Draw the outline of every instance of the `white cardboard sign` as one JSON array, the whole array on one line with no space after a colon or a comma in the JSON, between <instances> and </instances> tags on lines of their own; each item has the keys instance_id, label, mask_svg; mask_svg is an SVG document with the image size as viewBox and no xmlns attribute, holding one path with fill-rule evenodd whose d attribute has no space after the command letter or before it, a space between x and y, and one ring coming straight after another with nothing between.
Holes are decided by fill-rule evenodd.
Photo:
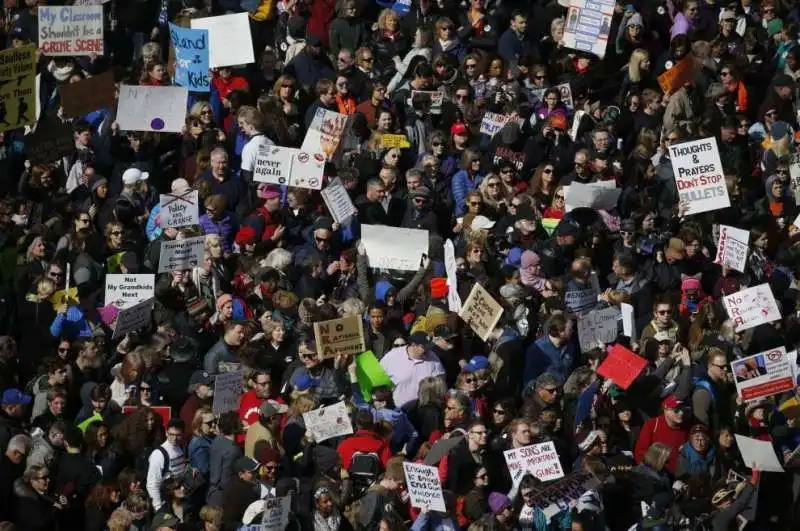
<instances>
[{"instance_id":1,"label":"white cardboard sign","mask_svg":"<svg viewBox=\"0 0 800 531\"><path fill-rule=\"evenodd\" d=\"M763 472L785 472L779 461L771 441L764 441L736 434L735 436L739 450L742 456L745 465L749 468L755 468Z\"/></svg>"},{"instance_id":2,"label":"white cardboard sign","mask_svg":"<svg viewBox=\"0 0 800 531\"><path fill-rule=\"evenodd\" d=\"M724 297L723 302L727 312L738 332L766 323L781 319L781 315L769 284L765 283L760 285L748 288Z\"/></svg>"},{"instance_id":3,"label":"white cardboard sign","mask_svg":"<svg viewBox=\"0 0 800 531\"><path fill-rule=\"evenodd\" d=\"M421 509L426 508L434 511L445 512L446 510L439 473L436 467L407 462L403 462L405 476L412 507Z\"/></svg>"},{"instance_id":4,"label":"white cardboard sign","mask_svg":"<svg viewBox=\"0 0 800 531\"><path fill-rule=\"evenodd\" d=\"M117 112L117 122L123 131L163 132L180 133L185 124L188 96L188 88L172 86L154 86L120 85Z\"/></svg>"},{"instance_id":5,"label":"white cardboard sign","mask_svg":"<svg viewBox=\"0 0 800 531\"><path fill-rule=\"evenodd\" d=\"M237 410L243 393L244 371L239 369L238 371L224 373L220 374L215 378L212 408L214 414L219 415L226 412Z\"/></svg>"},{"instance_id":6,"label":"white cardboard sign","mask_svg":"<svg viewBox=\"0 0 800 531\"><path fill-rule=\"evenodd\" d=\"M399 228L379 225L362 225L362 240L366 248L371 268L417 271L420 267L423 254L427 255L429 246L429 238L427 230Z\"/></svg>"},{"instance_id":7,"label":"white cardboard sign","mask_svg":"<svg viewBox=\"0 0 800 531\"><path fill-rule=\"evenodd\" d=\"M211 68L218 68L226 66L245 65L255 62L248 13L237 13L233 14L195 19L191 20L191 29L206 29L209 33L209 64Z\"/></svg>"},{"instance_id":8,"label":"white cardboard sign","mask_svg":"<svg viewBox=\"0 0 800 531\"><path fill-rule=\"evenodd\" d=\"M291 508L291 495L276 498L268 497L264 499L265 504L262 522L262 531L284 531L288 525Z\"/></svg>"},{"instance_id":9,"label":"white cardboard sign","mask_svg":"<svg viewBox=\"0 0 800 531\"><path fill-rule=\"evenodd\" d=\"M583 207L608 211L614 209L617 205L622 189L616 187L615 181L603 181L595 183L584 184L573 181L565 190L565 206L567 211L577 208Z\"/></svg>"},{"instance_id":10,"label":"white cardboard sign","mask_svg":"<svg viewBox=\"0 0 800 531\"><path fill-rule=\"evenodd\" d=\"M335 437L352 434L353 432L352 424L346 407L343 402L338 402L330 406L319 408L303 414L303 418L307 429L309 433L313 434L314 440L318 443Z\"/></svg>"},{"instance_id":11,"label":"white cardboard sign","mask_svg":"<svg viewBox=\"0 0 800 531\"><path fill-rule=\"evenodd\" d=\"M200 265L203 261L205 249L205 236L187 238L178 240L164 241L161 246L158 272L161 273L176 270L182 270L191 269Z\"/></svg>"},{"instance_id":12,"label":"white cardboard sign","mask_svg":"<svg viewBox=\"0 0 800 531\"><path fill-rule=\"evenodd\" d=\"M105 305L112 304L120 309L129 307L150 299L154 298L155 275L151 274L108 274L105 278Z\"/></svg>"},{"instance_id":13,"label":"white cardboard sign","mask_svg":"<svg viewBox=\"0 0 800 531\"><path fill-rule=\"evenodd\" d=\"M320 192L326 205L334 220L339 224L343 224L358 212L341 180L337 177L329 182L325 189Z\"/></svg>"},{"instance_id":14,"label":"white cardboard sign","mask_svg":"<svg viewBox=\"0 0 800 531\"><path fill-rule=\"evenodd\" d=\"M39 48L45 56L86 56L92 54L103 55L104 49L103 26L104 22L102 5L93 5L71 6L38 6L38 14Z\"/></svg>"},{"instance_id":15,"label":"white cardboard sign","mask_svg":"<svg viewBox=\"0 0 800 531\"><path fill-rule=\"evenodd\" d=\"M145 328L150 325L153 305L153 300L152 298L131 306L129 306L121 309L116 319L116 323L112 337L113 340L123 337L127 333L139 329Z\"/></svg>"},{"instance_id":16,"label":"white cardboard sign","mask_svg":"<svg viewBox=\"0 0 800 531\"><path fill-rule=\"evenodd\" d=\"M741 272L745 272L749 242L749 231L726 225L721 225L720 228L715 263L724 265Z\"/></svg>"},{"instance_id":17,"label":"white cardboard sign","mask_svg":"<svg viewBox=\"0 0 800 531\"><path fill-rule=\"evenodd\" d=\"M587 352L594 348L603 347L607 344L614 342L618 334L618 322L621 314L619 309L615 307L611 307L592 311L579 317L578 322L578 335L582 352Z\"/></svg>"},{"instance_id":18,"label":"white cardboard sign","mask_svg":"<svg viewBox=\"0 0 800 531\"><path fill-rule=\"evenodd\" d=\"M196 189L173 194L160 194L160 226L163 228L177 228L199 224L199 193Z\"/></svg>"},{"instance_id":19,"label":"white cardboard sign","mask_svg":"<svg viewBox=\"0 0 800 531\"><path fill-rule=\"evenodd\" d=\"M460 313L462 306L462 302L458 292L457 267L454 245L450 238L444 243L444 263L447 276L448 294L448 307L451 312Z\"/></svg>"},{"instance_id":20,"label":"white cardboard sign","mask_svg":"<svg viewBox=\"0 0 800 531\"><path fill-rule=\"evenodd\" d=\"M564 477L564 472L560 462L559 457L553 442L549 441L543 443L535 444L516 449L506 450L504 454L507 466L513 478L517 470L525 470L541 481L550 481Z\"/></svg>"},{"instance_id":21,"label":"white cardboard sign","mask_svg":"<svg viewBox=\"0 0 800 531\"><path fill-rule=\"evenodd\" d=\"M344 114L329 110L319 107L316 111L315 115L307 131L300 149L305 152L310 153L323 153L327 160L332 160L339 147L339 146L347 131L349 126L348 116Z\"/></svg>"},{"instance_id":22,"label":"white cardboard sign","mask_svg":"<svg viewBox=\"0 0 800 531\"><path fill-rule=\"evenodd\" d=\"M670 146L670 157L680 201L688 201L689 207L686 213L690 215L725 208L731 206L718 149L715 137L710 137L702 139L686 142Z\"/></svg>"},{"instance_id":23,"label":"white cardboard sign","mask_svg":"<svg viewBox=\"0 0 800 531\"><path fill-rule=\"evenodd\" d=\"M253 177L254 181L266 183L313 189L318 190L322 188L322 184L325 162L325 156L320 152L313 153L294 148L268 145L261 145L256 158Z\"/></svg>"}]
</instances>

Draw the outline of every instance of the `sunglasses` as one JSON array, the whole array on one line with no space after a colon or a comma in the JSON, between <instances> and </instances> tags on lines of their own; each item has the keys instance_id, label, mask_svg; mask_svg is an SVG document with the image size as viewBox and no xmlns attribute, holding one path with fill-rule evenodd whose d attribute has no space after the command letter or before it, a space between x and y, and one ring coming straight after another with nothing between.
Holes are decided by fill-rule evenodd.
<instances>
[{"instance_id":1,"label":"sunglasses","mask_svg":"<svg viewBox=\"0 0 800 531\"><path fill-rule=\"evenodd\" d=\"M471 206L479 206L483 203L479 202L469 202L468 204Z\"/></svg>"},{"instance_id":2,"label":"sunglasses","mask_svg":"<svg viewBox=\"0 0 800 531\"><path fill-rule=\"evenodd\" d=\"M217 420L212 420L201 423L204 425L210 426L214 426L217 424Z\"/></svg>"},{"instance_id":3,"label":"sunglasses","mask_svg":"<svg viewBox=\"0 0 800 531\"><path fill-rule=\"evenodd\" d=\"M672 312L671 308L670 310L658 310L656 313L659 315L667 315L672 313Z\"/></svg>"},{"instance_id":4,"label":"sunglasses","mask_svg":"<svg viewBox=\"0 0 800 531\"><path fill-rule=\"evenodd\" d=\"M558 392L558 388L543 388L541 389L549 394L554 394Z\"/></svg>"},{"instance_id":5,"label":"sunglasses","mask_svg":"<svg viewBox=\"0 0 800 531\"><path fill-rule=\"evenodd\" d=\"M555 198L558 200L564 200L565 198L565 196L561 194L558 195L557 194Z\"/></svg>"},{"instance_id":6,"label":"sunglasses","mask_svg":"<svg viewBox=\"0 0 800 531\"><path fill-rule=\"evenodd\" d=\"M544 174L551 174L553 173L553 169L551 168L545 168L543 171Z\"/></svg>"},{"instance_id":7,"label":"sunglasses","mask_svg":"<svg viewBox=\"0 0 800 531\"><path fill-rule=\"evenodd\" d=\"M325 238L315 237L315 240L319 243L326 243L330 241L330 238Z\"/></svg>"}]
</instances>

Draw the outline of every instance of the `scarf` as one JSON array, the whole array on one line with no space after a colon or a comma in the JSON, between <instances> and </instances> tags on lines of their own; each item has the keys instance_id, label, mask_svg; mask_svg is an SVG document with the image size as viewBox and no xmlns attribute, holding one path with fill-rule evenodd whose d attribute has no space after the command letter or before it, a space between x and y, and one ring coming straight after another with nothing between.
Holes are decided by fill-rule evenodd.
<instances>
[{"instance_id":1,"label":"scarf","mask_svg":"<svg viewBox=\"0 0 800 531\"><path fill-rule=\"evenodd\" d=\"M338 531L341 523L341 515L335 507L330 516L326 517L322 516L320 512L315 510L313 515L314 531Z\"/></svg>"}]
</instances>

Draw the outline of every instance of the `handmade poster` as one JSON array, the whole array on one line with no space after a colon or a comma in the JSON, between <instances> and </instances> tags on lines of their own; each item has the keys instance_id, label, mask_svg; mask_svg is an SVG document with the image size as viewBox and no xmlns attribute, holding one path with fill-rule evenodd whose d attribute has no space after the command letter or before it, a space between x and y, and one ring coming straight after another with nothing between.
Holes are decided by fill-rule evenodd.
<instances>
[{"instance_id":1,"label":"handmade poster","mask_svg":"<svg viewBox=\"0 0 800 531\"><path fill-rule=\"evenodd\" d=\"M209 68L218 68L226 66L245 65L255 62L248 13L242 13L194 19L191 20L191 29L208 29L209 57Z\"/></svg>"},{"instance_id":2,"label":"handmade poster","mask_svg":"<svg viewBox=\"0 0 800 531\"><path fill-rule=\"evenodd\" d=\"M160 224L161 228L177 228L199 224L199 192L196 190L189 190L184 192L163 194L160 195Z\"/></svg>"},{"instance_id":3,"label":"handmade poster","mask_svg":"<svg viewBox=\"0 0 800 531\"><path fill-rule=\"evenodd\" d=\"M588 491L599 487L600 482L597 477L589 473L577 472L563 478L555 483L546 485L537 491L532 503L534 507L540 509L548 520L565 510L568 512L575 507L579 499Z\"/></svg>"},{"instance_id":4,"label":"handmade poster","mask_svg":"<svg viewBox=\"0 0 800 531\"><path fill-rule=\"evenodd\" d=\"M572 289L564 292L564 298L565 305L568 312L576 314L583 314L593 309L597 304L599 294L599 290L591 285L586 285L581 289Z\"/></svg>"},{"instance_id":5,"label":"handmade poster","mask_svg":"<svg viewBox=\"0 0 800 531\"><path fill-rule=\"evenodd\" d=\"M153 274L142 273L140 274L108 274L105 278L105 297L104 301L106 305L112 304L120 309L132 306L146 300L152 299L154 295L155 279Z\"/></svg>"},{"instance_id":6,"label":"handmade poster","mask_svg":"<svg viewBox=\"0 0 800 531\"><path fill-rule=\"evenodd\" d=\"M575 208L589 208L597 210L611 210L615 208L623 189L617 188L615 181L604 181L596 183L583 184L574 181L567 187L565 187L565 205L567 212Z\"/></svg>"},{"instance_id":7,"label":"handmade poster","mask_svg":"<svg viewBox=\"0 0 800 531\"><path fill-rule=\"evenodd\" d=\"M406 483L410 497L411 506L420 509L426 508L435 511L446 512L446 510L439 473L437 467L403 461Z\"/></svg>"},{"instance_id":8,"label":"handmade poster","mask_svg":"<svg viewBox=\"0 0 800 531\"><path fill-rule=\"evenodd\" d=\"M119 98L117 114L117 121L121 129L125 131L139 131L180 133L185 124L185 120L188 97L188 90L182 87L168 86L153 86L121 85L119 91Z\"/></svg>"},{"instance_id":9,"label":"handmade poster","mask_svg":"<svg viewBox=\"0 0 800 531\"><path fill-rule=\"evenodd\" d=\"M278 497L275 498L271 497L264 498L264 508L261 526L261 531L284 531L288 525L291 508L291 502L292 498L289 494L288 496Z\"/></svg>"},{"instance_id":10,"label":"handmade poster","mask_svg":"<svg viewBox=\"0 0 800 531\"><path fill-rule=\"evenodd\" d=\"M480 133L488 135L490 137L494 137L505 125L510 120L510 115L506 115L490 112L486 112L481 120Z\"/></svg>"},{"instance_id":11,"label":"handmade poster","mask_svg":"<svg viewBox=\"0 0 800 531\"><path fill-rule=\"evenodd\" d=\"M632 341L636 341L636 330L634 314L634 308L632 305L625 303L621 303L620 308L623 326L623 335L630 337Z\"/></svg>"},{"instance_id":12,"label":"handmade poster","mask_svg":"<svg viewBox=\"0 0 800 531\"><path fill-rule=\"evenodd\" d=\"M800 205L800 155L794 154L790 156L790 164L789 168L790 172L790 179L792 191L796 205ZM800 219L800 214L794 222L795 226L800 228L798 224L798 219Z\"/></svg>"},{"instance_id":13,"label":"handmade poster","mask_svg":"<svg viewBox=\"0 0 800 531\"><path fill-rule=\"evenodd\" d=\"M238 410L241 397L243 393L244 375L244 370L239 370L232 372L222 373L216 376L214 383L214 389L212 407L213 412L216 416L229 411Z\"/></svg>"},{"instance_id":14,"label":"handmade poster","mask_svg":"<svg viewBox=\"0 0 800 531\"><path fill-rule=\"evenodd\" d=\"M314 331L317 349L324 359L334 358L338 355L358 355L366 350L362 320L360 316L355 315L332 320L314 323Z\"/></svg>"},{"instance_id":15,"label":"handmade poster","mask_svg":"<svg viewBox=\"0 0 800 531\"><path fill-rule=\"evenodd\" d=\"M549 481L558 479L564 477L564 472L560 462L559 456L554 444L551 440L543 443L535 444L516 449L513 449L504 451L504 455L507 466L513 477L517 470L522 470L528 472L541 481Z\"/></svg>"},{"instance_id":16,"label":"handmade poster","mask_svg":"<svg viewBox=\"0 0 800 531\"><path fill-rule=\"evenodd\" d=\"M782 318L769 284L765 283L748 288L727 296L723 297L723 303L730 319L732 320L738 332L766 323L772 322Z\"/></svg>"},{"instance_id":17,"label":"handmade poster","mask_svg":"<svg viewBox=\"0 0 800 531\"><path fill-rule=\"evenodd\" d=\"M71 123L49 114L43 114L39 120L34 131L24 137L27 158L33 164L45 164L58 161L63 157L73 154L75 150L74 130Z\"/></svg>"},{"instance_id":18,"label":"handmade poster","mask_svg":"<svg viewBox=\"0 0 800 531\"><path fill-rule=\"evenodd\" d=\"M384 386L393 389L394 385L391 380L372 351L366 351L355 357L357 381L365 402L370 402L372 398L372 390L377 387Z\"/></svg>"},{"instance_id":19,"label":"handmade poster","mask_svg":"<svg viewBox=\"0 0 800 531\"><path fill-rule=\"evenodd\" d=\"M338 402L330 406L319 408L303 414L306 430L313 435L315 442L319 443L331 438L352 434L353 430L350 417L344 402Z\"/></svg>"},{"instance_id":20,"label":"handmade poster","mask_svg":"<svg viewBox=\"0 0 800 531\"><path fill-rule=\"evenodd\" d=\"M203 261L205 249L205 236L187 238L178 240L164 241L161 246L158 272L161 273L176 270L182 270L191 269L200 265Z\"/></svg>"},{"instance_id":21,"label":"handmade poster","mask_svg":"<svg viewBox=\"0 0 800 531\"><path fill-rule=\"evenodd\" d=\"M170 38L174 52L174 83L179 86L185 87L191 91L210 92L211 75L209 71L209 30L183 28L174 24L169 23Z\"/></svg>"},{"instance_id":22,"label":"handmade poster","mask_svg":"<svg viewBox=\"0 0 800 531\"><path fill-rule=\"evenodd\" d=\"M405 134L382 134L380 137L381 147L385 149L399 148L403 149L411 146L409 141Z\"/></svg>"},{"instance_id":23,"label":"handmade poster","mask_svg":"<svg viewBox=\"0 0 800 531\"><path fill-rule=\"evenodd\" d=\"M702 139L670 145L670 157L680 201L688 203L687 215L698 214L704 212L730 207L730 201L716 140L713 136Z\"/></svg>"},{"instance_id":24,"label":"handmade poster","mask_svg":"<svg viewBox=\"0 0 800 531\"><path fill-rule=\"evenodd\" d=\"M103 14L103 7L98 5L80 6L38 6L38 38L39 48L45 56L86 56L92 54L103 55L104 51Z\"/></svg>"},{"instance_id":25,"label":"handmade poster","mask_svg":"<svg viewBox=\"0 0 800 531\"><path fill-rule=\"evenodd\" d=\"M745 465L749 468L756 468L762 472L785 472L779 461L771 441L764 441L737 434L735 436L739 450L742 456Z\"/></svg>"},{"instance_id":26,"label":"handmade poster","mask_svg":"<svg viewBox=\"0 0 800 531\"><path fill-rule=\"evenodd\" d=\"M328 110L320 107L316 111L315 115L304 138L300 150L309 153L323 153L327 161L333 160L334 156L338 149L341 142L347 131L349 123L347 115Z\"/></svg>"},{"instance_id":27,"label":"handmade poster","mask_svg":"<svg viewBox=\"0 0 800 531\"><path fill-rule=\"evenodd\" d=\"M630 351L622 345L616 344L611 349L608 355L598 368L596 373L610 380L625 391L639 375L647 364L646 360Z\"/></svg>"},{"instance_id":28,"label":"handmade poster","mask_svg":"<svg viewBox=\"0 0 800 531\"><path fill-rule=\"evenodd\" d=\"M320 192L329 212L335 221L341 225L345 224L358 212L349 194L339 178L337 177L328 182L328 185Z\"/></svg>"},{"instance_id":29,"label":"handmade poster","mask_svg":"<svg viewBox=\"0 0 800 531\"><path fill-rule=\"evenodd\" d=\"M420 268L423 255L428 255L429 239L428 230L409 229L378 225L361 225L362 234L361 238L366 248L370 267L381 269L392 269L406 271L416 271Z\"/></svg>"},{"instance_id":30,"label":"handmade poster","mask_svg":"<svg viewBox=\"0 0 800 531\"><path fill-rule=\"evenodd\" d=\"M36 73L36 52L34 46L30 45L24 47L7 49L0 52L0 132L35 125L36 95L35 85Z\"/></svg>"},{"instance_id":31,"label":"handmade poster","mask_svg":"<svg viewBox=\"0 0 800 531\"><path fill-rule=\"evenodd\" d=\"M692 54L687 54L683 59L660 75L657 80L663 91L673 93L681 88L687 83L692 83L694 78L694 59Z\"/></svg>"},{"instance_id":32,"label":"handmade poster","mask_svg":"<svg viewBox=\"0 0 800 531\"><path fill-rule=\"evenodd\" d=\"M117 317L112 338L114 340L122 337L129 332L148 327L150 325L154 299L152 298L121 309Z\"/></svg>"},{"instance_id":33,"label":"handmade poster","mask_svg":"<svg viewBox=\"0 0 800 531\"><path fill-rule=\"evenodd\" d=\"M74 4L72 4L76 6L95 5L102 5L102 4L110 2L112 0L74 0Z\"/></svg>"},{"instance_id":34,"label":"handmade poster","mask_svg":"<svg viewBox=\"0 0 800 531\"><path fill-rule=\"evenodd\" d=\"M726 225L720 225L720 230L717 248L717 252L715 263L720 264L744 273L746 265L748 248L749 248L749 231Z\"/></svg>"},{"instance_id":35,"label":"handmade poster","mask_svg":"<svg viewBox=\"0 0 800 531\"><path fill-rule=\"evenodd\" d=\"M59 87L62 108L64 116L68 118L79 118L100 109L112 109L116 103L116 88L112 71L108 71L102 74L86 78L77 82L64 84Z\"/></svg>"},{"instance_id":36,"label":"handmade poster","mask_svg":"<svg viewBox=\"0 0 800 531\"><path fill-rule=\"evenodd\" d=\"M325 156L319 151L313 153L294 148L287 147L262 145L259 149L256 158L253 177L256 182L260 182L319 190L322 186L325 160Z\"/></svg>"},{"instance_id":37,"label":"handmade poster","mask_svg":"<svg viewBox=\"0 0 800 531\"><path fill-rule=\"evenodd\" d=\"M581 51L593 53L602 59L606 52L615 4L614 0L591 1L587 0L570 0L561 44L565 47Z\"/></svg>"},{"instance_id":38,"label":"handmade poster","mask_svg":"<svg viewBox=\"0 0 800 531\"><path fill-rule=\"evenodd\" d=\"M458 316L466 322L477 336L486 341L498 322L503 313L503 308L479 283L475 283L467 299L464 303Z\"/></svg>"},{"instance_id":39,"label":"handmade poster","mask_svg":"<svg viewBox=\"0 0 800 531\"><path fill-rule=\"evenodd\" d=\"M555 86L559 91L561 97L561 101L569 110L573 110L573 98L570 84L567 82ZM546 92L547 92L548 88L542 88L540 89L532 89L531 93L534 97L535 101L542 101Z\"/></svg>"},{"instance_id":40,"label":"handmade poster","mask_svg":"<svg viewBox=\"0 0 800 531\"><path fill-rule=\"evenodd\" d=\"M621 314L619 309L615 307L611 307L599 310L593 310L586 314L578 317L578 336L582 352L587 352L595 348L603 348L606 344L614 342L618 335L618 323Z\"/></svg>"},{"instance_id":41,"label":"handmade poster","mask_svg":"<svg viewBox=\"0 0 800 531\"><path fill-rule=\"evenodd\" d=\"M440 112L444 97L444 93L440 91L425 91L411 90L411 97L408 101L409 107L413 100L415 95L420 94L425 94L430 98L431 110L432 113L436 114Z\"/></svg>"},{"instance_id":42,"label":"handmade poster","mask_svg":"<svg viewBox=\"0 0 800 531\"><path fill-rule=\"evenodd\" d=\"M731 362L731 369L739 396L745 401L756 400L795 389L794 371L784 346L773 349L740 359Z\"/></svg>"},{"instance_id":43,"label":"handmade poster","mask_svg":"<svg viewBox=\"0 0 800 531\"><path fill-rule=\"evenodd\" d=\"M447 278L448 292L448 307L449 311L458 313L461 310L462 304L460 296L458 292L457 267L454 245L451 239L447 239L444 245L444 261Z\"/></svg>"},{"instance_id":44,"label":"handmade poster","mask_svg":"<svg viewBox=\"0 0 800 531\"><path fill-rule=\"evenodd\" d=\"M150 406L150 409L161 417L163 427L166 432L171 418L171 407L167 406ZM126 416L139 410L141 408L138 406L122 406L122 413Z\"/></svg>"}]
</instances>

